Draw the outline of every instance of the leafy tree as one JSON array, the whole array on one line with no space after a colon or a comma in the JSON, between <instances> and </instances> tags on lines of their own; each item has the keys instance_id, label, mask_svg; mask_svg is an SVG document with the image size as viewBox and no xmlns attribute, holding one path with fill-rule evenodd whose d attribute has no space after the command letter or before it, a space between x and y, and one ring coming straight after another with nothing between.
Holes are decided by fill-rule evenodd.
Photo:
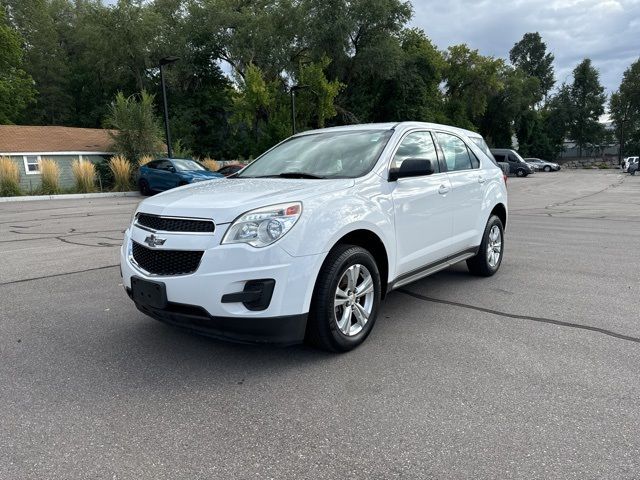
<instances>
[{"instance_id":1,"label":"leafy tree","mask_svg":"<svg viewBox=\"0 0 640 480\"><path fill-rule=\"evenodd\" d=\"M21 48L22 40L19 34L7 24L4 10L0 7L0 124L14 123L32 100L34 96L33 80L23 69L23 53Z\"/></svg>"},{"instance_id":2,"label":"leafy tree","mask_svg":"<svg viewBox=\"0 0 640 480\"><path fill-rule=\"evenodd\" d=\"M548 140L551 151L549 158L554 158L564 150L564 142L568 135L575 115L575 108L570 85L562 84L555 95L551 97L541 112L541 119L544 126L544 133Z\"/></svg>"},{"instance_id":3,"label":"leafy tree","mask_svg":"<svg viewBox=\"0 0 640 480\"><path fill-rule=\"evenodd\" d=\"M599 81L598 71L592 66L591 60L586 58L573 71L573 83L571 87L571 97L574 107L573 116L569 132L572 139L576 142L580 157L584 147L598 142L602 136L603 130L598 120L604 112L604 105L606 98L603 88Z\"/></svg>"},{"instance_id":4,"label":"leafy tree","mask_svg":"<svg viewBox=\"0 0 640 480\"><path fill-rule=\"evenodd\" d=\"M110 107L110 111L105 123L107 127L117 129L111 134L114 141L115 151L131 161L137 161L142 155L152 155L162 150L161 129L160 122L154 112L154 97L143 90L140 95L133 95L126 97L121 91L117 94Z\"/></svg>"},{"instance_id":5,"label":"leafy tree","mask_svg":"<svg viewBox=\"0 0 640 480\"><path fill-rule=\"evenodd\" d=\"M445 111L450 123L465 128L474 129L481 123L481 117L485 114L490 98L503 88L503 84L500 73L504 67L504 62L500 59L480 55L477 50L472 50L465 44L449 47L445 55L446 62L445 77Z\"/></svg>"},{"instance_id":6,"label":"leafy tree","mask_svg":"<svg viewBox=\"0 0 640 480\"><path fill-rule=\"evenodd\" d=\"M530 131L528 127L520 128L520 123L524 114L530 112L534 103L536 102L539 83L537 78L526 75L522 70L507 66L503 66L499 73L501 85L500 89L489 98L487 108L480 123L480 130L488 143L497 147L510 148L512 144L512 137L514 133ZM519 143L524 141L518 137ZM529 119L534 118L528 115Z\"/></svg>"},{"instance_id":7,"label":"leafy tree","mask_svg":"<svg viewBox=\"0 0 640 480\"><path fill-rule=\"evenodd\" d=\"M526 33L521 40L517 42L509 52L509 57L512 64L523 71L527 75L538 79L540 96L546 98L549 92L555 83L553 63L554 55L547 52L547 48L538 32Z\"/></svg>"},{"instance_id":8,"label":"leafy tree","mask_svg":"<svg viewBox=\"0 0 640 480\"><path fill-rule=\"evenodd\" d=\"M630 140L632 148L636 149L640 148L640 57L624 72L622 81L618 90L611 95L609 105L609 109L616 128L618 140L620 144L619 156L623 157L626 145Z\"/></svg>"},{"instance_id":9,"label":"leafy tree","mask_svg":"<svg viewBox=\"0 0 640 480\"><path fill-rule=\"evenodd\" d=\"M65 0L5 0L10 19L25 40L25 69L33 78L37 92L36 101L30 104L26 112L29 123L40 124L66 124L70 122L73 102L69 90L69 59L64 47L62 31L68 27L71 16L71 4Z\"/></svg>"},{"instance_id":10,"label":"leafy tree","mask_svg":"<svg viewBox=\"0 0 640 480\"><path fill-rule=\"evenodd\" d=\"M318 62L312 62L301 66L298 76L298 83L309 88L300 90L300 100L306 101L297 109L301 113L306 113L303 123L306 125L312 125L317 128L324 128L326 119L334 118L337 114L334 102L336 97L344 85L337 81L328 81L324 72L326 68L330 63L330 59L325 56Z\"/></svg>"},{"instance_id":11,"label":"leafy tree","mask_svg":"<svg viewBox=\"0 0 640 480\"><path fill-rule=\"evenodd\" d=\"M400 65L396 74L384 82L380 92L380 106L373 120L398 121L408 120L438 122L444 120L444 114L442 110L442 94L439 88L446 65L443 56L426 36L422 30L416 29L406 29L399 35L401 51Z\"/></svg>"}]
</instances>

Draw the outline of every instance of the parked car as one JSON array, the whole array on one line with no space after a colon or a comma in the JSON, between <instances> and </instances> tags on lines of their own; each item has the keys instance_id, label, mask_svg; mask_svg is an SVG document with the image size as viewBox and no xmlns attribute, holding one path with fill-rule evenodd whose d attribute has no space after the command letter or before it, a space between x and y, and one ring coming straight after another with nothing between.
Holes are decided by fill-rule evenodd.
<instances>
[{"instance_id":1,"label":"parked car","mask_svg":"<svg viewBox=\"0 0 640 480\"><path fill-rule=\"evenodd\" d=\"M621 168L623 172L630 173L630 167L634 164L638 165L637 164L639 163L639 159L640 157L634 156L630 157L626 157L623 161Z\"/></svg>"},{"instance_id":2,"label":"parked car","mask_svg":"<svg viewBox=\"0 0 640 480\"><path fill-rule=\"evenodd\" d=\"M508 173L514 174L519 177L525 177L534 173L533 168L525 162L525 161L515 150L509 149L491 149L491 153L492 153L497 162L509 164L509 169Z\"/></svg>"},{"instance_id":3,"label":"parked car","mask_svg":"<svg viewBox=\"0 0 640 480\"><path fill-rule=\"evenodd\" d=\"M507 190L501 169L470 139L466 130L438 124L406 122L344 126L300 133L274 146L233 177L165 192L141 202L124 236L120 262L124 287L139 310L155 319L208 335L241 341L296 343L304 339L331 351L348 351L363 342L375 324L381 299L390 291L465 260L471 273L490 277L499 269L504 253L504 229L507 222Z\"/></svg>"},{"instance_id":4,"label":"parked car","mask_svg":"<svg viewBox=\"0 0 640 480\"><path fill-rule=\"evenodd\" d=\"M149 195L154 192L159 192L174 188L183 185L224 177L220 173L208 171L203 165L196 161L191 159L161 158L149 162L139 168L137 181L140 192L144 195Z\"/></svg>"},{"instance_id":5,"label":"parked car","mask_svg":"<svg viewBox=\"0 0 640 480\"><path fill-rule=\"evenodd\" d=\"M559 164L540 159L536 158L525 158L524 160L530 165L536 166L537 170L542 170L546 172L555 171L559 171L561 168Z\"/></svg>"},{"instance_id":6,"label":"parked car","mask_svg":"<svg viewBox=\"0 0 640 480\"><path fill-rule=\"evenodd\" d=\"M240 171L244 166L245 165L235 164L229 164L231 165L226 165L217 170L216 172L221 174L226 177L236 173Z\"/></svg>"}]
</instances>

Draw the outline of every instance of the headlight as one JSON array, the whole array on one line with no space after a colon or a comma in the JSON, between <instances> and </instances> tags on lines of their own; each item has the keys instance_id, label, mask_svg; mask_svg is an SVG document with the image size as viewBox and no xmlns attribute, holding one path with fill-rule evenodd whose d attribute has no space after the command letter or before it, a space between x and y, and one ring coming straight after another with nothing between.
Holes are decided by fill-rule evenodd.
<instances>
[{"instance_id":1,"label":"headlight","mask_svg":"<svg viewBox=\"0 0 640 480\"><path fill-rule=\"evenodd\" d=\"M235 220L223 238L222 244L241 243L247 243L255 247L264 247L273 243L285 235L295 224L301 215L303 205L299 202L291 202L293 203L280 204L259 208L245 213Z\"/></svg>"}]
</instances>

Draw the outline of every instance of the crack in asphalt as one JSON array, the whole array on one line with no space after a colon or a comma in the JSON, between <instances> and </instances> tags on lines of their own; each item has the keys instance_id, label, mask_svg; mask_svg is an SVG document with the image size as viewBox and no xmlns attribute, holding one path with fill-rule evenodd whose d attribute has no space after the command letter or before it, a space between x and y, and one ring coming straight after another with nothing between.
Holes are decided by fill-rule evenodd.
<instances>
[{"instance_id":1,"label":"crack in asphalt","mask_svg":"<svg viewBox=\"0 0 640 480\"><path fill-rule=\"evenodd\" d=\"M508 318L544 323L560 326L596 332L619 339L636 343L640 343L640 338L630 336L622 334L603 328L551 319L548 318L514 314L477 306L456 302L429 297L416 293L406 289L398 289L397 291L423 301L437 303L459 307L478 311Z\"/></svg>"},{"instance_id":2,"label":"crack in asphalt","mask_svg":"<svg viewBox=\"0 0 640 480\"><path fill-rule=\"evenodd\" d=\"M0 286L3 286L32 281L51 278L69 275L88 272L102 270L121 266L118 264L113 265L109 265L100 267L95 267L87 269L77 271L67 272L55 274L29 278L0 283Z\"/></svg>"},{"instance_id":3,"label":"crack in asphalt","mask_svg":"<svg viewBox=\"0 0 640 480\"><path fill-rule=\"evenodd\" d=\"M602 189L598 191L594 192L571 199L564 201L548 205L544 208L547 209L568 204L575 201L580 200L597 195L606 191L611 188L616 188L624 183L624 178L625 177L621 176L616 183L613 183Z\"/></svg>"}]
</instances>

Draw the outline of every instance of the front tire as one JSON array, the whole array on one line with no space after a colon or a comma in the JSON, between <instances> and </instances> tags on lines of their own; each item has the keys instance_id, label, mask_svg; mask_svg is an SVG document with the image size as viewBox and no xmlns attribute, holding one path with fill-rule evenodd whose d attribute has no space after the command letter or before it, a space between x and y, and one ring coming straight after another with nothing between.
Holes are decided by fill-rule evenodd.
<instances>
[{"instance_id":1,"label":"front tire","mask_svg":"<svg viewBox=\"0 0 640 480\"><path fill-rule=\"evenodd\" d=\"M517 169L516 172L516 176L519 177L526 177L527 175L527 174L524 169Z\"/></svg>"},{"instance_id":2,"label":"front tire","mask_svg":"<svg viewBox=\"0 0 640 480\"><path fill-rule=\"evenodd\" d=\"M381 286L380 275L375 260L369 252L361 247L353 245L338 245L330 252L321 269L315 287L308 320L306 338L308 342L322 349L337 352L345 352L351 350L361 344L371 332L377 316L381 295Z\"/></svg>"},{"instance_id":3,"label":"front tire","mask_svg":"<svg viewBox=\"0 0 640 480\"><path fill-rule=\"evenodd\" d=\"M467 260L467 265L470 272L475 275L488 277L494 275L499 269L503 257L504 247L504 230L502 222L499 217L492 215L488 220L478 252L475 256Z\"/></svg>"},{"instance_id":4,"label":"front tire","mask_svg":"<svg viewBox=\"0 0 640 480\"><path fill-rule=\"evenodd\" d=\"M549 172L551 171L551 167L549 166L545 166L544 169L545 172Z\"/></svg>"},{"instance_id":5,"label":"front tire","mask_svg":"<svg viewBox=\"0 0 640 480\"><path fill-rule=\"evenodd\" d=\"M139 190L142 196L148 196L152 194L151 190L147 181L143 179L142 179L140 180L139 181Z\"/></svg>"}]
</instances>

